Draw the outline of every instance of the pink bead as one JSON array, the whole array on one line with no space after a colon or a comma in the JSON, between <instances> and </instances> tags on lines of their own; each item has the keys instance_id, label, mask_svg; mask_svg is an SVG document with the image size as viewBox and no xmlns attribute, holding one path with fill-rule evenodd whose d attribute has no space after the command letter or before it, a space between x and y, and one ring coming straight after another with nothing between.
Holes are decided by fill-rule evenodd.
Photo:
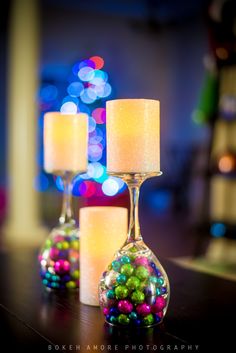
<instances>
[{"instance_id":1,"label":"pink bead","mask_svg":"<svg viewBox=\"0 0 236 353\"><path fill-rule=\"evenodd\" d=\"M56 260L58 258L60 250L54 247L53 246L50 250L49 255L52 260Z\"/></svg>"},{"instance_id":2,"label":"pink bead","mask_svg":"<svg viewBox=\"0 0 236 353\"><path fill-rule=\"evenodd\" d=\"M70 269L70 264L67 260L63 260L61 259L57 261L56 260L54 267L56 272L60 274L63 273L68 272Z\"/></svg>"},{"instance_id":3,"label":"pink bead","mask_svg":"<svg viewBox=\"0 0 236 353\"><path fill-rule=\"evenodd\" d=\"M150 305L146 304L147 303L143 303L139 305L136 308L137 313L142 316L146 316L146 315L150 314L151 310L151 309Z\"/></svg>"},{"instance_id":4,"label":"pink bead","mask_svg":"<svg viewBox=\"0 0 236 353\"><path fill-rule=\"evenodd\" d=\"M155 304L153 304L151 309L153 313L158 313L162 311L166 305L166 300L162 297L157 297L156 300Z\"/></svg>"},{"instance_id":5,"label":"pink bead","mask_svg":"<svg viewBox=\"0 0 236 353\"><path fill-rule=\"evenodd\" d=\"M105 307L103 309L103 313L104 315L108 315L109 313L109 308Z\"/></svg>"},{"instance_id":6,"label":"pink bead","mask_svg":"<svg viewBox=\"0 0 236 353\"><path fill-rule=\"evenodd\" d=\"M135 262L135 264L139 266L143 266L147 267L149 263L148 259L145 257L140 257L142 256L138 257L137 257L134 262Z\"/></svg>"},{"instance_id":7,"label":"pink bead","mask_svg":"<svg viewBox=\"0 0 236 353\"><path fill-rule=\"evenodd\" d=\"M158 311L158 316L161 318L163 318L163 311L159 312Z\"/></svg>"},{"instance_id":8,"label":"pink bead","mask_svg":"<svg viewBox=\"0 0 236 353\"><path fill-rule=\"evenodd\" d=\"M125 300L121 300L120 302L119 300L118 307L119 311L123 313L130 313L132 311L133 307L132 303L128 302L130 301Z\"/></svg>"},{"instance_id":9,"label":"pink bead","mask_svg":"<svg viewBox=\"0 0 236 353\"><path fill-rule=\"evenodd\" d=\"M65 240L63 236L59 235L58 235L54 237L54 241L55 243L60 242Z\"/></svg>"}]
</instances>

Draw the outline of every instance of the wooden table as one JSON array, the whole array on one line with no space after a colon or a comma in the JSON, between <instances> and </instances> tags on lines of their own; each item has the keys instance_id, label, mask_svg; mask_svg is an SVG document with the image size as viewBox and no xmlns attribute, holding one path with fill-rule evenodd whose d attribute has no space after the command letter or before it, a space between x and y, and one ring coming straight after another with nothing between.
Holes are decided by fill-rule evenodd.
<instances>
[{"instance_id":1,"label":"wooden table","mask_svg":"<svg viewBox=\"0 0 236 353\"><path fill-rule=\"evenodd\" d=\"M53 352L57 351L68 352L175 352L214 352L215 347L226 353L236 351L234 346L236 307L236 283L181 268L169 261L162 261L170 279L171 287L171 299L167 315L162 325L154 328L134 330L120 329L105 324L99 308L86 306L79 303L78 293L55 293L45 291L41 284L38 273L37 260L37 254L20 252L16 254L1 253L0 258L0 314L1 352L4 344L8 347L4 352L8 352L12 348L14 352Z\"/></svg>"}]
</instances>

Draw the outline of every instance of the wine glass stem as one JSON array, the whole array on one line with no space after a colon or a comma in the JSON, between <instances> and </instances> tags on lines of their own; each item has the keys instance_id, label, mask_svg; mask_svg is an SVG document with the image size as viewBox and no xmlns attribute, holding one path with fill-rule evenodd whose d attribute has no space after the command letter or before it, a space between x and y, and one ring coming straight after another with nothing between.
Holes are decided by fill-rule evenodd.
<instances>
[{"instance_id":1,"label":"wine glass stem","mask_svg":"<svg viewBox=\"0 0 236 353\"><path fill-rule=\"evenodd\" d=\"M63 197L61 214L59 219L59 223L61 224L70 223L75 223L73 216L72 203L72 185L73 173L69 172L65 172L62 176L63 186L64 186Z\"/></svg>"},{"instance_id":2,"label":"wine glass stem","mask_svg":"<svg viewBox=\"0 0 236 353\"><path fill-rule=\"evenodd\" d=\"M140 232L139 217L139 197L140 185L133 185L128 183L128 187L130 196L130 211L129 228L128 239L128 243L135 241L142 240L142 237Z\"/></svg>"}]
</instances>

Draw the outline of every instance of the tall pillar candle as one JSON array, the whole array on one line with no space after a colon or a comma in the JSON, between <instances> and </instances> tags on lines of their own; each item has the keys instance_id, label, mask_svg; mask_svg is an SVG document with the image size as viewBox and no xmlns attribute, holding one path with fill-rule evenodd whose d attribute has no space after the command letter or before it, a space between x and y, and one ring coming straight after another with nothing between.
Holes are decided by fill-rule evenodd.
<instances>
[{"instance_id":1,"label":"tall pillar candle","mask_svg":"<svg viewBox=\"0 0 236 353\"><path fill-rule=\"evenodd\" d=\"M85 304L96 306L99 306L98 295L98 287L101 276L110 262L111 262L115 253L123 244L127 236L128 212L126 208L118 207L86 207L80 209L80 290L80 301Z\"/></svg>"},{"instance_id":2,"label":"tall pillar candle","mask_svg":"<svg viewBox=\"0 0 236 353\"><path fill-rule=\"evenodd\" d=\"M158 100L142 99L120 99L108 101L106 105L107 125L107 168L108 172L121 173L151 173L160 171L160 105Z\"/></svg>"},{"instance_id":3,"label":"tall pillar candle","mask_svg":"<svg viewBox=\"0 0 236 353\"><path fill-rule=\"evenodd\" d=\"M87 155L88 133L88 119L87 115L82 113L76 114L62 114L58 112L50 112L45 114L44 121L44 167L47 172L57 174L66 171L71 171L76 173L87 171Z\"/></svg>"}]
</instances>

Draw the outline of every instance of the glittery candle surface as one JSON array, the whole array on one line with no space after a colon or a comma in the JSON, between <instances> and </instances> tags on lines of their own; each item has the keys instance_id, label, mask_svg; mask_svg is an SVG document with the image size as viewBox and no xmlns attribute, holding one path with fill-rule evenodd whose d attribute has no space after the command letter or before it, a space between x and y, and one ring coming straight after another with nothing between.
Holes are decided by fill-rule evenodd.
<instances>
[{"instance_id":1,"label":"glittery candle surface","mask_svg":"<svg viewBox=\"0 0 236 353\"><path fill-rule=\"evenodd\" d=\"M85 304L99 306L98 295L98 287L101 276L106 269L108 265L112 260L116 251L123 245L127 237L128 212L126 208L118 207L89 207L81 208L79 217L80 221L80 301Z\"/></svg>"},{"instance_id":2,"label":"glittery candle surface","mask_svg":"<svg viewBox=\"0 0 236 353\"><path fill-rule=\"evenodd\" d=\"M130 173L147 173L160 171L160 104L158 100L140 99L119 99L106 102L107 116L107 166L108 172L121 173L125 172Z\"/></svg>"},{"instance_id":3,"label":"glittery candle surface","mask_svg":"<svg viewBox=\"0 0 236 353\"><path fill-rule=\"evenodd\" d=\"M86 114L62 114L58 112L50 112L45 114L44 121L44 167L47 172L51 173L67 171L80 172L85 172L87 169L87 155L88 133L88 118Z\"/></svg>"}]
</instances>

